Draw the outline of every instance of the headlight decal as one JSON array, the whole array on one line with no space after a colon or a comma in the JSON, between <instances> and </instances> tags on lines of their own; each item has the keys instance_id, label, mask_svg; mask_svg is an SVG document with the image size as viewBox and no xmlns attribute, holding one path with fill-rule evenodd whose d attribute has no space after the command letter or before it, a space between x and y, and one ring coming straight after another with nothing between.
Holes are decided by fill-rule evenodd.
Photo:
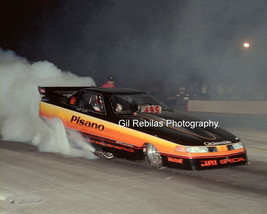
<instances>
[{"instance_id":1,"label":"headlight decal","mask_svg":"<svg viewBox=\"0 0 267 214\"><path fill-rule=\"evenodd\" d=\"M240 142L236 143L233 143L232 146L235 150L239 149L244 148L244 145Z\"/></svg>"},{"instance_id":2,"label":"headlight decal","mask_svg":"<svg viewBox=\"0 0 267 214\"><path fill-rule=\"evenodd\" d=\"M208 147L186 147L187 152L190 153L205 153L209 152L209 151Z\"/></svg>"},{"instance_id":3,"label":"headlight decal","mask_svg":"<svg viewBox=\"0 0 267 214\"><path fill-rule=\"evenodd\" d=\"M183 149L182 151L180 147L178 150L176 146L176 151L192 153L200 153L217 152L225 152L233 150L236 150L244 148L243 144L240 142L236 143L233 143L229 145L222 145L213 147L207 146L192 146L182 147Z\"/></svg>"}]
</instances>

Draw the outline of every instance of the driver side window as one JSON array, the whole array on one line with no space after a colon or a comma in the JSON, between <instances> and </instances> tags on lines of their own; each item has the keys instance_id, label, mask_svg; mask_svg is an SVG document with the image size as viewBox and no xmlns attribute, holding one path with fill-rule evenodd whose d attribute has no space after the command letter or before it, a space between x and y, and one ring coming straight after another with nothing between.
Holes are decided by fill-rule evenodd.
<instances>
[{"instance_id":1,"label":"driver side window","mask_svg":"<svg viewBox=\"0 0 267 214\"><path fill-rule=\"evenodd\" d=\"M97 113L105 114L105 109L103 97L101 94L99 94L91 92L84 92L84 93L81 97L79 101L78 106L79 107L83 109L83 111L86 110Z\"/></svg>"}]
</instances>

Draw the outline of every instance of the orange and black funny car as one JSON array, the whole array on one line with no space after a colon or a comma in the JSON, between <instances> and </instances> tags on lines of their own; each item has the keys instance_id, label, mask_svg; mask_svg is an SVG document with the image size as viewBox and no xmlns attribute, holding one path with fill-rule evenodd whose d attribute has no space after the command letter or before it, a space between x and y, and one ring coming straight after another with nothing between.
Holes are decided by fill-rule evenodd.
<instances>
[{"instance_id":1,"label":"orange and black funny car","mask_svg":"<svg viewBox=\"0 0 267 214\"><path fill-rule=\"evenodd\" d=\"M187 169L203 169L248 163L245 147L238 137L219 127L217 121L210 121L197 120L186 115L171 110L164 104L156 100L145 92L131 89L107 88L81 87L39 87L39 91L41 95L40 110L40 116L47 118L60 118L65 126L66 130L73 130L77 131L90 143L95 147L95 155L109 159L120 158L137 161L143 161L147 159L152 167L159 168L163 166Z\"/></svg>"}]
</instances>

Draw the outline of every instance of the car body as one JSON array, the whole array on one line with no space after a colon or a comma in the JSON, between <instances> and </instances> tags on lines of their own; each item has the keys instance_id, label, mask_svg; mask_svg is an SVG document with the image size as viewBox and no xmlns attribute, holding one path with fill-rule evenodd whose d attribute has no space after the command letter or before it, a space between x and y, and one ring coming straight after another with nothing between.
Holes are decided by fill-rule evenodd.
<instances>
[{"instance_id":1,"label":"car body","mask_svg":"<svg viewBox=\"0 0 267 214\"><path fill-rule=\"evenodd\" d=\"M39 91L41 95L40 110L40 116L48 118L60 118L65 126L66 130L74 130L79 132L90 143L95 147L95 155L111 159L115 157L136 161L143 161L147 158L152 167L159 168L163 166L180 168L185 169L206 169L210 168L248 163L245 147L236 136L221 128L217 127L189 127L181 126L182 120L185 124L203 124L204 121L194 119L185 114L172 111L164 104L158 101L143 91L131 89L107 88L83 87L39 87ZM178 122L180 126L176 126Z\"/></svg>"}]
</instances>

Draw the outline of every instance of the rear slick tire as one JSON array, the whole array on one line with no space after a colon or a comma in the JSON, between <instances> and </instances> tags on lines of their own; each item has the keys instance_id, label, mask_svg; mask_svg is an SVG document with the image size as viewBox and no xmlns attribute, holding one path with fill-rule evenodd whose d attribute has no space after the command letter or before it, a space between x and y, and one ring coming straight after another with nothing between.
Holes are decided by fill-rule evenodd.
<instances>
[{"instance_id":1,"label":"rear slick tire","mask_svg":"<svg viewBox=\"0 0 267 214\"><path fill-rule=\"evenodd\" d=\"M162 159L160 154L156 147L153 145L148 143L147 145L146 143L146 153L150 166L154 168L159 169L162 167Z\"/></svg>"}]
</instances>

